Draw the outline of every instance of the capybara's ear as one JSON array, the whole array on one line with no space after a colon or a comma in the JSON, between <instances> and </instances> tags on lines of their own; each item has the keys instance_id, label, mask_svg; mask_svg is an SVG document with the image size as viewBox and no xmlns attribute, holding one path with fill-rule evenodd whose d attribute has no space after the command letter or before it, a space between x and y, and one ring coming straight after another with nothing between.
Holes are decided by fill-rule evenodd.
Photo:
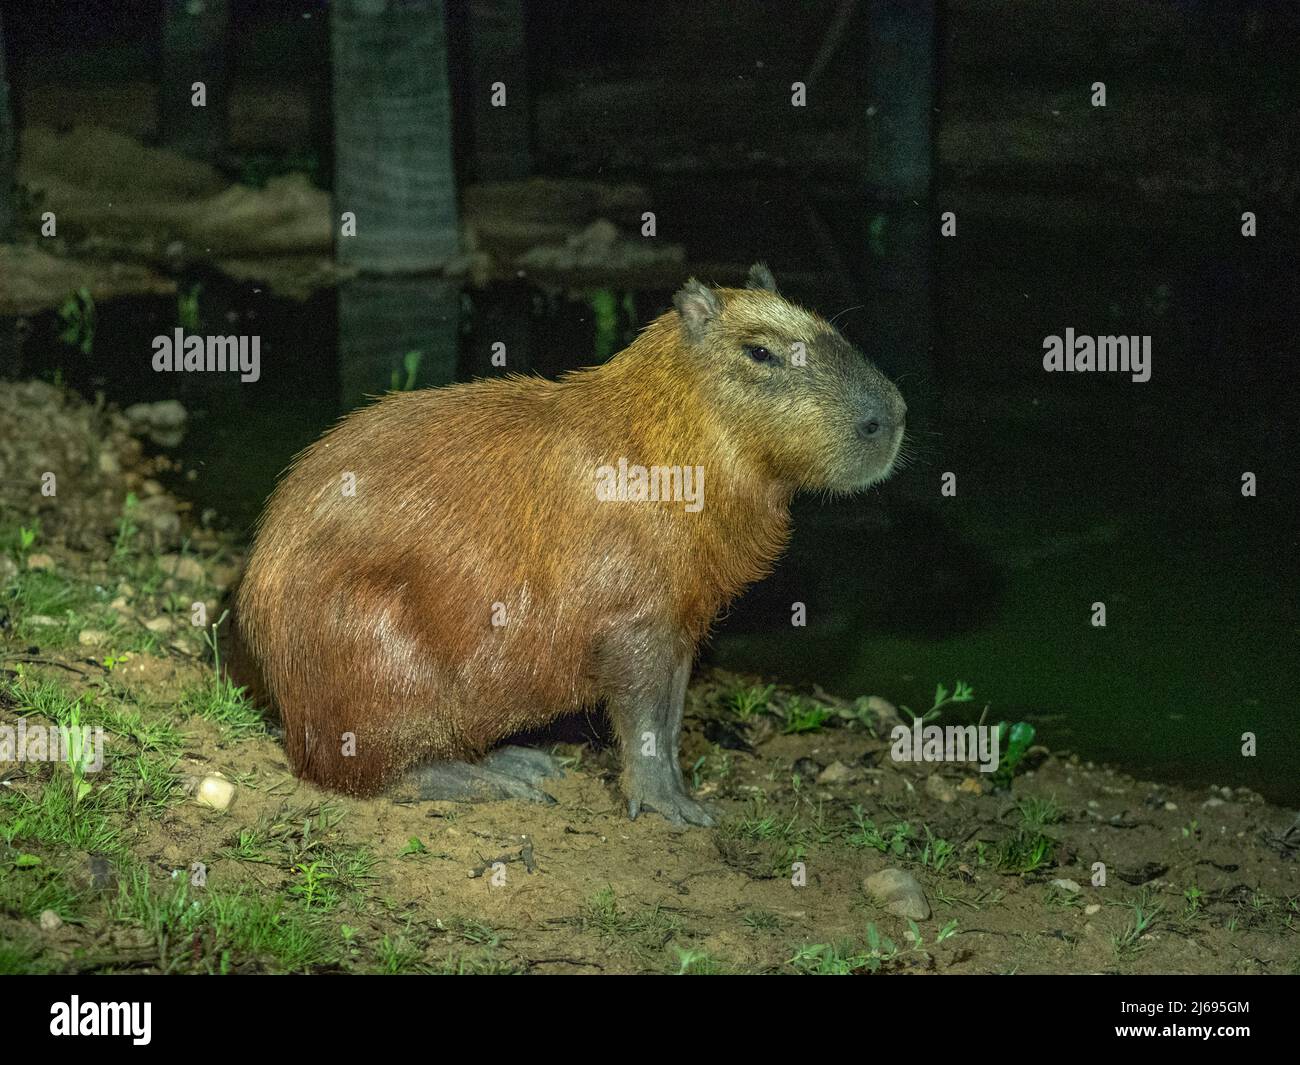
<instances>
[{"instance_id":1,"label":"capybara's ear","mask_svg":"<svg viewBox=\"0 0 1300 1065\"><path fill-rule=\"evenodd\" d=\"M771 272L765 264L760 262L752 265L747 276L746 288L750 289L767 291L775 294L778 290L775 280Z\"/></svg>"},{"instance_id":2,"label":"capybara's ear","mask_svg":"<svg viewBox=\"0 0 1300 1065\"><path fill-rule=\"evenodd\" d=\"M707 334L711 325L721 313L721 307L716 292L692 277L674 296L673 302L681 317L685 334L689 340L696 342L702 341Z\"/></svg>"}]
</instances>

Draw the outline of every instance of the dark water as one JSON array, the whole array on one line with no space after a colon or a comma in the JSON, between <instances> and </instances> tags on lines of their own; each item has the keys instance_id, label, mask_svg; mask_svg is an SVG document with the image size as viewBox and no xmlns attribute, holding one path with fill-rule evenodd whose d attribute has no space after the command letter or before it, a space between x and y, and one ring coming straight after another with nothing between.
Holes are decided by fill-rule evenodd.
<instances>
[{"instance_id":1,"label":"dark water","mask_svg":"<svg viewBox=\"0 0 1300 1065\"><path fill-rule=\"evenodd\" d=\"M876 692L917 709L928 707L936 682L968 681L992 717L1034 721L1044 742L1161 780L1250 786L1278 801L1300 804L1300 704L1294 389L1276 375L1295 349L1291 334L1300 317L1296 267L1278 244L1243 242L1228 217L1219 233L1202 224L1110 225L1086 212L1070 220L963 216L963 241L940 249L936 283L934 368L902 377L903 392L930 410L914 466L860 500L830 505L811 498L797 503L797 537L780 569L724 619L707 654L719 664L850 694ZM298 304L210 276L197 276L202 332L260 334L263 378L254 386L206 375L161 375L149 370L150 340L178 323L175 300L121 300L99 308L92 356L61 344L53 315L37 320L25 346L26 371L120 403L179 397L193 417L180 454L200 475L175 486L236 530L247 530L285 462L338 416L341 396L384 387L408 350L420 349L419 385L487 374L492 342L506 343L512 366L548 375L607 356L669 303L669 292L596 291L571 297L510 285L470 295L434 282L369 283ZM1151 334L1155 372L1142 386L1111 375L1044 375L1040 365L1043 337L1069 327L1083 334ZM839 326L890 370L891 352L873 351L871 307L843 315ZM786 293L831 314L872 299L794 290ZM958 497L939 497L942 471L957 473ZM788 624L793 600L808 604L807 628ZM1241 473L1258 475L1259 497L1240 496ZM1106 603L1106 628L1089 624L1094 602ZM1257 757L1239 753L1245 732L1257 736ZM354 355L348 374L339 371L339 345Z\"/></svg>"}]
</instances>

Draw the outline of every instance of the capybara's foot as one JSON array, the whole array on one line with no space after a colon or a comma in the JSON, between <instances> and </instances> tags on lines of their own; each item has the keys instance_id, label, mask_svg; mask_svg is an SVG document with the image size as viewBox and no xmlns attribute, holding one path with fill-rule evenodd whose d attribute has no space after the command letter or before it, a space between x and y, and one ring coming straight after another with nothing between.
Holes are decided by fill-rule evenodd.
<instances>
[{"instance_id":1,"label":"capybara's foot","mask_svg":"<svg viewBox=\"0 0 1300 1065\"><path fill-rule=\"evenodd\" d=\"M478 763L454 761L430 763L413 771L408 778L415 787L421 800L485 802L515 799L554 805L556 800L538 787L543 779L563 776L563 771L552 757L541 751L519 747L504 747L492 752Z\"/></svg>"},{"instance_id":2,"label":"capybara's foot","mask_svg":"<svg viewBox=\"0 0 1300 1065\"><path fill-rule=\"evenodd\" d=\"M635 820L641 812L648 810L658 813L673 824L711 827L717 822L705 806L693 799L674 781L657 782L651 779L633 782L627 789L629 818Z\"/></svg>"}]
</instances>

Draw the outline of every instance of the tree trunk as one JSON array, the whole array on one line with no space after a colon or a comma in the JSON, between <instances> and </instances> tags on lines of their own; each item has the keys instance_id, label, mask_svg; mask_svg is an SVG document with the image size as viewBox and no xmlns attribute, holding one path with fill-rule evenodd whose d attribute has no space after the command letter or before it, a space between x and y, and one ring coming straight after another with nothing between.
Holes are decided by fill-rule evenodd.
<instances>
[{"instance_id":1,"label":"tree trunk","mask_svg":"<svg viewBox=\"0 0 1300 1065\"><path fill-rule=\"evenodd\" d=\"M459 241L452 156L451 105L447 71L447 44L442 0L339 0L331 5L331 22L335 127L335 219L338 261L372 273L421 272L440 268L458 251ZM355 214L356 236L343 235L339 221L345 213Z\"/></svg>"}]
</instances>

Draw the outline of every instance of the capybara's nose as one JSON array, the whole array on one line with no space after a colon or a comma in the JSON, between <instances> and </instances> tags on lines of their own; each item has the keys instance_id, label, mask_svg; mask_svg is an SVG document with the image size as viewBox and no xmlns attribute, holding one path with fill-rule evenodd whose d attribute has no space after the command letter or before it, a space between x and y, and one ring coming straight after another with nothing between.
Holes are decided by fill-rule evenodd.
<instances>
[{"instance_id":1,"label":"capybara's nose","mask_svg":"<svg viewBox=\"0 0 1300 1065\"><path fill-rule=\"evenodd\" d=\"M887 405L880 401L870 400L862 407L854 427L859 438L868 441L884 437L898 423Z\"/></svg>"},{"instance_id":2,"label":"capybara's nose","mask_svg":"<svg viewBox=\"0 0 1300 1065\"><path fill-rule=\"evenodd\" d=\"M887 436L893 430L901 430L905 424L906 406L901 397L896 395L892 397L871 398L862 403L855 427L856 433L862 440L869 441Z\"/></svg>"}]
</instances>

